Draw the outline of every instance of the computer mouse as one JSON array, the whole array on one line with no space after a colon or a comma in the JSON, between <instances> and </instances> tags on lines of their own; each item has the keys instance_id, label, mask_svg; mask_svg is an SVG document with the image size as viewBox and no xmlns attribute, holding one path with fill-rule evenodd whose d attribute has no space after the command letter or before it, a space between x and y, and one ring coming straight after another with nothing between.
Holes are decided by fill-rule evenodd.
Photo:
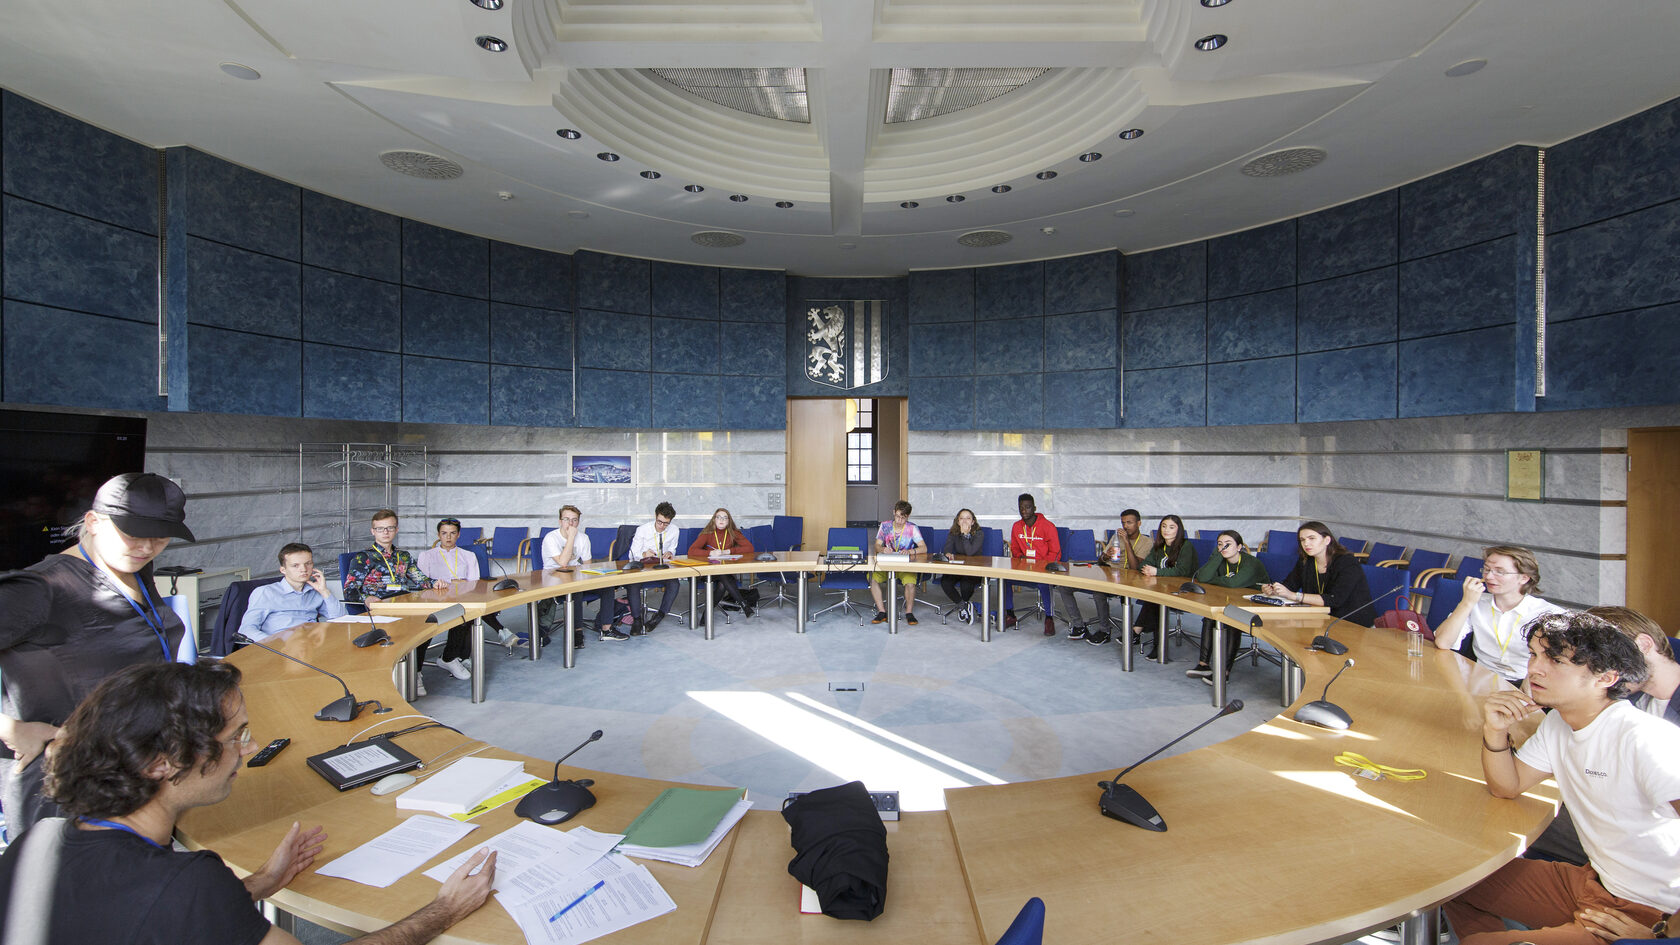
<instances>
[{"instance_id":1,"label":"computer mouse","mask_svg":"<svg viewBox=\"0 0 1680 945\"><path fill-rule=\"evenodd\" d=\"M565 822L596 804L596 798L588 789L594 782L589 779L552 781L526 794L517 804L515 812L518 816L543 825L553 825Z\"/></svg>"},{"instance_id":2,"label":"computer mouse","mask_svg":"<svg viewBox=\"0 0 1680 945\"><path fill-rule=\"evenodd\" d=\"M498 581L492 586L492 590L497 591L513 589L517 589L519 585L517 581L510 577Z\"/></svg>"},{"instance_id":3,"label":"computer mouse","mask_svg":"<svg viewBox=\"0 0 1680 945\"><path fill-rule=\"evenodd\" d=\"M417 782L416 776L406 773L395 773L382 778L373 785L372 794L376 796L383 796L404 789Z\"/></svg>"},{"instance_id":4,"label":"computer mouse","mask_svg":"<svg viewBox=\"0 0 1680 945\"><path fill-rule=\"evenodd\" d=\"M1203 586L1199 585L1192 581L1185 581L1179 588L1179 593L1200 594L1206 594L1207 592Z\"/></svg>"},{"instance_id":5,"label":"computer mouse","mask_svg":"<svg viewBox=\"0 0 1680 945\"><path fill-rule=\"evenodd\" d=\"M1068 569L1067 565L1061 562L1053 561L1046 564L1045 571L1051 573L1067 573Z\"/></svg>"},{"instance_id":6,"label":"computer mouse","mask_svg":"<svg viewBox=\"0 0 1680 945\"><path fill-rule=\"evenodd\" d=\"M755 560L760 562L773 561L777 560L776 555L772 552L765 551L767 552L760 552L755 556Z\"/></svg>"}]
</instances>

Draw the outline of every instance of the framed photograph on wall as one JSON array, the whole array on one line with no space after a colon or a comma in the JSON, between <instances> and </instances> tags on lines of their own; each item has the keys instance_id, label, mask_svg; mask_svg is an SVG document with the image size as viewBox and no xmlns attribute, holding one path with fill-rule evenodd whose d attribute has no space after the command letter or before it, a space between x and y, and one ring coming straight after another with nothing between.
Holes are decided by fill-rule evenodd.
<instances>
[{"instance_id":1,"label":"framed photograph on wall","mask_svg":"<svg viewBox=\"0 0 1680 945\"><path fill-rule=\"evenodd\" d=\"M569 460L569 481L571 485L586 486L630 486L634 484L634 468L632 454L571 454Z\"/></svg>"}]
</instances>

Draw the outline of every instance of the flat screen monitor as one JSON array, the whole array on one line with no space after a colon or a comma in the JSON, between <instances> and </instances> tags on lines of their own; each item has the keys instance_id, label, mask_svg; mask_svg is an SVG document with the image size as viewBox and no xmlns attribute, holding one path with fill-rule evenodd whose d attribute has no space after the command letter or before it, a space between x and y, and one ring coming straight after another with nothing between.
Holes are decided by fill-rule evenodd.
<instances>
[{"instance_id":1,"label":"flat screen monitor","mask_svg":"<svg viewBox=\"0 0 1680 945\"><path fill-rule=\"evenodd\" d=\"M10 410L0 410L0 569L23 568L71 544L64 528L80 520L101 484L114 475L144 470L147 422L144 418Z\"/></svg>"}]
</instances>

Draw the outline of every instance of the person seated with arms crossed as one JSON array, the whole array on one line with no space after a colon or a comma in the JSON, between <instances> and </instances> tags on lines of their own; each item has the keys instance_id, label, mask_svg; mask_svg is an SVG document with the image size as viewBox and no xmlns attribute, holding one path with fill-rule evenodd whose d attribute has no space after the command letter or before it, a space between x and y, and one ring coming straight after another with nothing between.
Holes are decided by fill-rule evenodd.
<instances>
[{"instance_id":1,"label":"person seated with arms crossed","mask_svg":"<svg viewBox=\"0 0 1680 945\"><path fill-rule=\"evenodd\" d=\"M1170 514L1161 518L1151 550L1139 567L1140 573L1150 577L1189 577L1195 573L1198 563L1195 547L1188 542L1182 519L1177 514ZM1150 641L1154 640L1153 632L1159 627L1163 616L1161 605L1145 602L1139 607L1137 620L1134 626L1134 639L1139 639L1148 633ZM1143 655L1147 659L1155 658L1155 648L1152 642L1144 645Z\"/></svg>"},{"instance_id":2,"label":"person seated with arms crossed","mask_svg":"<svg viewBox=\"0 0 1680 945\"><path fill-rule=\"evenodd\" d=\"M972 510L965 508L957 512L946 538L944 554L965 558L981 556L983 548L983 533ZM974 618L972 599L980 584L980 579L943 573L937 580L949 599L958 606L958 619L964 623L970 623Z\"/></svg>"},{"instance_id":3,"label":"person seated with arms crossed","mask_svg":"<svg viewBox=\"0 0 1680 945\"><path fill-rule=\"evenodd\" d=\"M253 588L237 634L247 641L263 641L272 634L306 623L325 621L346 615L344 604L334 598L326 586L323 573L315 568L312 550L307 544L295 542L283 545L278 554L282 580Z\"/></svg>"},{"instance_id":4,"label":"person seated with arms crossed","mask_svg":"<svg viewBox=\"0 0 1680 945\"><path fill-rule=\"evenodd\" d=\"M458 519L444 517L436 526L437 543L418 555L418 566L426 574L436 576L442 585L447 574L447 581L477 582L481 577L477 556L469 550L458 546L461 527ZM447 635L440 666L458 679L471 679L470 656L470 622L450 629ZM512 634L500 622L495 613L486 613L481 620L496 631L504 645L511 639ZM430 640L419 645L418 658L424 663Z\"/></svg>"},{"instance_id":5,"label":"person seated with arms crossed","mask_svg":"<svg viewBox=\"0 0 1680 945\"><path fill-rule=\"evenodd\" d=\"M1463 945L1500 945L1526 941L1542 945L1584 945L1617 938L1631 929L1648 938L1654 925L1680 908L1680 729L1634 707L1624 698L1646 679L1645 663L1634 643L1605 620L1587 613L1558 613L1539 617L1522 629L1529 652L1526 691L1501 688L1484 703L1481 763L1490 795L1513 799L1551 777L1574 817L1589 863L1585 865L1517 858L1445 905L1444 911ZM1544 709L1550 709L1531 736L1518 747L1512 741L1513 726ZM1507 930L1505 918L1527 925L1527 930Z\"/></svg>"},{"instance_id":6,"label":"person seated with arms crossed","mask_svg":"<svg viewBox=\"0 0 1680 945\"><path fill-rule=\"evenodd\" d=\"M1532 551L1516 546L1485 547L1480 577L1468 576L1463 580L1463 599L1435 630L1435 644L1439 649L1456 650L1469 634L1477 663L1515 685L1525 677L1529 652L1519 630L1538 617L1564 610L1538 597L1541 572Z\"/></svg>"},{"instance_id":7,"label":"person seated with arms crossed","mask_svg":"<svg viewBox=\"0 0 1680 945\"><path fill-rule=\"evenodd\" d=\"M912 510L911 503L901 499L894 503L891 520L882 522L874 539L874 554L891 553L925 554L928 548L918 526L908 520ZM878 624L886 622L888 618L883 592L883 583L892 576L892 572L875 571L870 573L871 591L876 610L871 623ZM904 620L914 626L918 621L913 612L917 572L901 571L895 575L902 586L904 598Z\"/></svg>"},{"instance_id":8,"label":"person seated with arms crossed","mask_svg":"<svg viewBox=\"0 0 1680 945\"><path fill-rule=\"evenodd\" d=\"M1126 509L1120 515L1121 526L1113 532L1108 543L1098 552L1097 561L1102 567L1139 570L1153 547L1153 539L1141 532L1141 515L1136 509ZM1095 630L1080 621L1080 615L1073 589L1058 586L1057 593L1060 606L1068 613L1073 624L1067 637L1071 640L1082 639L1089 644L1099 646L1106 644L1113 637L1107 627L1112 626L1111 603L1116 596L1092 591L1096 609ZM1130 604L1127 615L1130 620Z\"/></svg>"},{"instance_id":9,"label":"person seated with arms crossed","mask_svg":"<svg viewBox=\"0 0 1680 945\"><path fill-rule=\"evenodd\" d=\"M581 526L581 509L569 504L558 510L559 526L542 537L541 558L546 569L578 568L592 560L592 548L588 535ZM613 607L611 594L607 592L566 595L572 613L574 650L584 646L584 622L582 612L582 604L592 598L600 602L596 629L600 640L611 642L627 640L628 636L610 626ZM549 598L538 602L538 620L542 644L546 646L562 620L558 598Z\"/></svg>"},{"instance_id":10,"label":"person seated with arms crossed","mask_svg":"<svg viewBox=\"0 0 1680 945\"><path fill-rule=\"evenodd\" d=\"M1198 568L1192 579L1200 584L1234 588L1258 588L1269 581L1263 563L1245 550L1242 537L1236 530L1220 531L1216 539L1216 556ZM1200 678L1212 686L1212 637L1214 620L1204 617L1198 664L1185 675ZM1240 643L1241 632L1228 626L1225 630L1225 652L1224 669L1227 680Z\"/></svg>"},{"instance_id":11,"label":"person seated with arms crossed","mask_svg":"<svg viewBox=\"0 0 1680 945\"><path fill-rule=\"evenodd\" d=\"M46 789L68 817L42 820L0 853L0 929L6 942L62 945L121 942L221 945L297 945L296 937L270 925L256 906L311 866L327 840L322 827L304 831L295 822L265 864L242 880L211 850L179 851L171 848L177 823L187 811L225 801L246 758L259 748L250 730L237 666L219 660L194 665L161 663L130 666L105 680L70 715L47 760ZM361 945L418 943L430 940L479 908L492 892L496 855L481 849L446 881L431 902L395 924L352 941Z\"/></svg>"},{"instance_id":12,"label":"person seated with arms crossed","mask_svg":"<svg viewBox=\"0 0 1680 945\"><path fill-rule=\"evenodd\" d=\"M1040 563L1058 561L1061 557L1060 539L1056 527L1045 517L1037 513L1034 497L1030 494L1020 494L1018 498L1019 520L1012 526L1008 550L1011 558ZM1044 636L1055 636L1053 595L1050 584L1038 584L1040 607L1044 614ZM1003 586L1004 630L1017 626L1017 619L1013 611L1013 584L1005 579Z\"/></svg>"},{"instance_id":13,"label":"person seated with arms crossed","mask_svg":"<svg viewBox=\"0 0 1680 945\"><path fill-rule=\"evenodd\" d=\"M675 532L667 534L677 512L671 503L662 501L656 507L653 520L638 527L631 542L630 559L641 561L644 567L654 564L667 564L678 552ZM651 585L664 591L658 611L650 620L646 618L643 590L650 585L634 584L628 586L629 600L633 620L631 634L637 636L652 632L669 613L677 600L679 581L671 580Z\"/></svg>"},{"instance_id":14,"label":"person seated with arms crossed","mask_svg":"<svg viewBox=\"0 0 1680 945\"><path fill-rule=\"evenodd\" d=\"M388 509L381 509L373 514L370 530L374 541L372 546L353 555L342 578L344 602L362 604L369 599L383 599L418 590L448 587L447 583L433 580L420 568L408 552L396 549L395 544L399 523L396 513ZM418 670L415 675L416 696L428 695Z\"/></svg>"},{"instance_id":15,"label":"person seated with arms crossed","mask_svg":"<svg viewBox=\"0 0 1680 945\"><path fill-rule=\"evenodd\" d=\"M1331 617L1339 618L1370 606L1372 599L1364 573L1357 559L1338 542L1327 526L1320 522L1312 521L1304 524L1297 530L1299 556L1289 575L1281 581L1267 584L1260 590L1264 594L1309 605L1327 607Z\"/></svg>"},{"instance_id":16,"label":"person seated with arms crossed","mask_svg":"<svg viewBox=\"0 0 1680 945\"><path fill-rule=\"evenodd\" d=\"M728 556L744 557L754 555L755 548L733 521L732 514L725 508L718 508L714 513L709 527L701 531L687 550L688 557L699 559L716 559ZM725 574L714 576L722 587L725 599L734 601L746 617L753 617L756 611L748 603L741 591L734 575Z\"/></svg>"}]
</instances>

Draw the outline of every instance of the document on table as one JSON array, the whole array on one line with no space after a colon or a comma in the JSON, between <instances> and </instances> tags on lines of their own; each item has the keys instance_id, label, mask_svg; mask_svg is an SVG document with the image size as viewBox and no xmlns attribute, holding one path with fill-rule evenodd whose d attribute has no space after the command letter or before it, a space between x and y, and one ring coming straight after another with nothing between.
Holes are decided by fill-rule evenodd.
<instances>
[{"instance_id":1,"label":"document on table","mask_svg":"<svg viewBox=\"0 0 1680 945\"><path fill-rule=\"evenodd\" d=\"M676 910L676 905L646 868L616 854L608 854L575 879L543 890L521 901L511 901L509 894L499 894L497 898L518 924L530 945L577 945Z\"/></svg>"},{"instance_id":2,"label":"document on table","mask_svg":"<svg viewBox=\"0 0 1680 945\"><path fill-rule=\"evenodd\" d=\"M655 846L635 845L627 841L620 846L620 852L634 857L664 861L690 867L700 866L729 832L753 806L752 802L743 797L733 805L705 838L697 842L673 846Z\"/></svg>"},{"instance_id":3,"label":"document on table","mask_svg":"<svg viewBox=\"0 0 1680 945\"><path fill-rule=\"evenodd\" d=\"M363 624L374 623L374 624L395 622L401 618L394 616L361 614L359 615L348 615L327 619L325 623L346 623Z\"/></svg>"},{"instance_id":4,"label":"document on table","mask_svg":"<svg viewBox=\"0 0 1680 945\"><path fill-rule=\"evenodd\" d=\"M388 887L399 879L477 828L477 824L465 824L451 819L418 814L409 818L394 828L322 866L317 871L320 875L338 877L380 888Z\"/></svg>"},{"instance_id":5,"label":"document on table","mask_svg":"<svg viewBox=\"0 0 1680 945\"><path fill-rule=\"evenodd\" d=\"M522 821L483 844L498 853L496 879L493 888L498 893L506 891L513 879L529 869L542 865L553 880L549 885L568 879L584 870L607 853L622 839L622 835L601 834L582 827L564 831L526 821ZM478 847L464 851L428 869L423 875L443 882L476 852Z\"/></svg>"}]
</instances>

